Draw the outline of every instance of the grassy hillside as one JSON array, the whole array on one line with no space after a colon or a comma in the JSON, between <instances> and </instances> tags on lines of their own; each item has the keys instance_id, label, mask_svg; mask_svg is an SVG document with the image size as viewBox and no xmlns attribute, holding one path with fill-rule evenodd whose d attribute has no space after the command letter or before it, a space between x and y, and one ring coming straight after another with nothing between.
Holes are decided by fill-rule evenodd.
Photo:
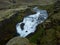
<instances>
[{"instance_id":1,"label":"grassy hillside","mask_svg":"<svg viewBox=\"0 0 60 45\"><path fill-rule=\"evenodd\" d=\"M59 45L60 43L60 12L58 9L56 12L56 9L54 5L57 5L55 4L51 5L43 6L38 5L28 6L32 8L32 7L37 6L41 9L46 9L48 12L49 16L47 20L43 23L42 24L37 26L36 32L30 36L30 34L27 38L29 39L29 41L38 45L38 44L41 45ZM12 16L12 17L1 22L0 23L0 37L1 41L0 39L0 45L4 45L8 42L7 41L14 37L18 35L17 33L16 35L16 27L15 27L18 22L21 22L24 17L30 14L31 14L35 13L33 12L29 9L25 10L20 10L16 12L17 13ZM59 6L58 7L59 9ZM27 14L27 12L28 12L28 13Z\"/></svg>"}]
</instances>

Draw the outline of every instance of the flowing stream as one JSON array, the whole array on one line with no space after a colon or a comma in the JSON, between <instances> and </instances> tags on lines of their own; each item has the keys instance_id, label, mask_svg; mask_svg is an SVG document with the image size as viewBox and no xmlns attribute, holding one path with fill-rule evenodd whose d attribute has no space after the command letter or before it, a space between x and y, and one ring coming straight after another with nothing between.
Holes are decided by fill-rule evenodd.
<instances>
[{"instance_id":1,"label":"flowing stream","mask_svg":"<svg viewBox=\"0 0 60 45\"><path fill-rule=\"evenodd\" d=\"M35 10L36 14L34 14L24 17L23 21L19 23L17 23L16 28L18 35L19 33L21 37L25 37L31 33L34 33L36 29L36 27L37 25L42 23L47 19L48 15L46 10L41 10L36 7L34 8L33 9L34 12Z\"/></svg>"}]
</instances>

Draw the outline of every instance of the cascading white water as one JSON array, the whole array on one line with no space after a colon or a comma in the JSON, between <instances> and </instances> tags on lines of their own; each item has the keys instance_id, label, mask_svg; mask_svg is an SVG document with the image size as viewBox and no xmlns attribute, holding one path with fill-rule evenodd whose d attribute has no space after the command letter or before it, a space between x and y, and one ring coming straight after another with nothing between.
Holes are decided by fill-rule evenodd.
<instances>
[{"instance_id":1,"label":"cascading white water","mask_svg":"<svg viewBox=\"0 0 60 45\"><path fill-rule=\"evenodd\" d=\"M45 19L46 20L48 16L47 11L45 10L40 10L36 7L34 8L33 9L34 12L35 10L36 14L33 14L28 16L24 18L22 22L18 23L16 26L17 33L20 34L21 37L25 37L31 33L34 33L36 29L36 27L37 25L42 23L42 21L43 23Z\"/></svg>"}]
</instances>

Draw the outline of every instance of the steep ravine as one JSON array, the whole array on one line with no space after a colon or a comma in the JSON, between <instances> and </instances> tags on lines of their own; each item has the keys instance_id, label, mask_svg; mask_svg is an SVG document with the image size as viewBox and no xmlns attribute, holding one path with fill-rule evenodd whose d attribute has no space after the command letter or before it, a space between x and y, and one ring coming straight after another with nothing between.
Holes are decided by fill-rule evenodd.
<instances>
[{"instance_id":1,"label":"steep ravine","mask_svg":"<svg viewBox=\"0 0 60 45\"><path fill-rule=\"evenodd\" d=\"M6 19L0 22L0 33L1 35L0 35L0 39L1 39L0 42L1 45L5 45L5 44L10 39L16 36L20 35L16 33L16 24L19 22L22 21L22 20L25 16L27 16L28 14L33 14L34 12L31 12L31 10L28 9L26 9L26 11L23 10L23 11L16 11L15 14L13 14L13 16L10 17L9 19ZM28 10L29 10L29 11ZM27 12L28 12L28 13Z\"/></svg>"}]
</instances>

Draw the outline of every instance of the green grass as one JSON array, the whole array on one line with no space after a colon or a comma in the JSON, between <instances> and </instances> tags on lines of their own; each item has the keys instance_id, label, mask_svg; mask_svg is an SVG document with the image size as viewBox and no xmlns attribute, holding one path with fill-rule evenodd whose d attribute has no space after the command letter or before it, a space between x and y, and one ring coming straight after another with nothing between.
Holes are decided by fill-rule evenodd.
<instances>
[{"instance_id":1,"label":"green grass","mask_svg":"<svg viewBox=\"0 0 60 45\"><path fill-rule=\"evenodd\" d=\"M40 25L36 30L36 31L32 36L27 39L31 40L29 41L32 42L36 43L36 41L38 38L42 38L41 37L45 30L44 31L44 27L43 29Z\"/></svg>"},{"instance_id":2,"label":"green grass","mask_svg":"<svg viewBox=\"0 0 60 45\"><path fill-rule=\"evenodd\" d=\"M45 33L45 31L43 27L40 26L42 25L39 25L36 30L37 30L32 36L28 38L30 41L31 42L37 43L36 42L38 38L42 38L44 36L41 34ZM48 5L46 6L37 6L41 9L42 9L46 10L50 12L54 12L52 11L54 6L52 5Z\"/></svg>"},{"instance_id":3,"label":"green grass","mask_svg":"<svg viewBox=\"0 0 60 45\"><path fill-rule=\"evenodd\" d=\"M38 26L35 33L32 36L28 38L30 42L36 43L36 42L39 37L41 39L41 43L46 43L46 40L47 42L50 43L48 42L50 39L53 40L53 43L56 43L54 41L55 38L54 38L55 36L54 36L55 35L55 30L54 29L51 29L49 31L46 32L47 33L46 38L44 34L45 33L45 29L41 25ZM25 15L25 12L21 12L18 14L19 15L13 18L11 22L7 24L5 24L2 30L4 30L3 32L7 32L5 31L6 30L8 31L9 30L10 32L12 32L13 34L10 34L10 36L9 37L6 37L7 38L9 39L9 38L12 38L13 37L13 34L15 34L15 33L13 33L14 32L16 27L15 26L16 26L16 23L18 23L18 22L22 21L23 18L24 18ZM40 9L45 9L48 10L48 11L53 12L53 5L50 5L50 6L38 6ZM45 44L41 44L41 45L45 45ZM52 34L50 35L50 34ZM52 44L52 42L51 43ZM57 29L58 30L58 29ZM8 34L9 35L9 34ZM11 36L12 35L12 36ZM5 38L5 37L4 38Z\"/></svg>"}]
</instances>

